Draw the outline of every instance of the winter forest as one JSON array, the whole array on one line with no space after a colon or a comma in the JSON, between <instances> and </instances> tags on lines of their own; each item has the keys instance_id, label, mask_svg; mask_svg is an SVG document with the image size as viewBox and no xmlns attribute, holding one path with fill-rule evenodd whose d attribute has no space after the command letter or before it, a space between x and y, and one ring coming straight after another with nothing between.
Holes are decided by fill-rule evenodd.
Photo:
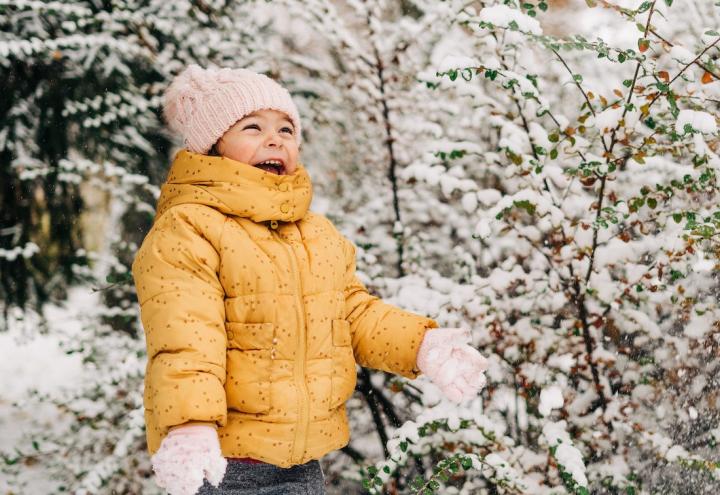
<instances>
[{"instance_id":1,"label":"winter forest","mask_svg":"<svg viewBox=\"0 0 720 495\"><path fill-rule=\"evenodd\" d=\"M357 247L358 276L383 301L436 319L441 325L470 328L473 346L488 358L487 385L474 401L456 406L423 376L413 380L358 366L357 388L347 407L352 433L349 445L321 459L330 494L720 494L720 279L720 144L717 115L720 101L720 2L709 0L0 0L0 435L0 491L4 494L159 494L148 458L143 421L144 338L129 266L153 219L160 187L179 143L162 122L160 96L173 76L189 64L246 67L274 78L290 90L304 126L301 160L313 178L313 210L327 216Z\"/></svg>"}]
</instances>

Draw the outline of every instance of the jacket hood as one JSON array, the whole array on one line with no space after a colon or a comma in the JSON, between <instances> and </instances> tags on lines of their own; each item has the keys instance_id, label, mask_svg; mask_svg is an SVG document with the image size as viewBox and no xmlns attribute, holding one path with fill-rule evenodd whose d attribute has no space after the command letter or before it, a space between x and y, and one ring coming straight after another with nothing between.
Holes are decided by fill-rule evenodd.
<instances>
[{"instance_id":1,"label":"jacket hood","mask_svg":"<svg viewBox=\"0 0 720 495\"><path fill-rule=\"evenodd\" d=\"M291 222L299 220L304 217L308 210L312 199L312 186L310 178L304 166L299 163L294 175L276 175L248 164L224 157L207 156L184 149L177 153L170 168L166 181L161 187L160 196L158 200L156 219L172 206L187 203L203 204L214 208L226 214L248 218L256 222L272 220Z\"/></svg>"}]
</instances>

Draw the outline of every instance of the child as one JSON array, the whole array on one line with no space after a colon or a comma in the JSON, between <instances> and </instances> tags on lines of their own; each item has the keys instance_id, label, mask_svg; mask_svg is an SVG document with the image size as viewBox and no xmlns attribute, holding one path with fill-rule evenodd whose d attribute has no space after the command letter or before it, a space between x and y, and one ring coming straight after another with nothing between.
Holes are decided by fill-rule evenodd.
<instances>
[{"instance_id":1,"label":"child","mask_svg":"<svg viewBox=\"0 0 720 495\"><path fill-rule=\"evenodd\" d=\"M423 372L454 401L472 398L484 384L485 359L467 343L470 335L463 329L439 328L434 320L401 310L369 294L355 274L355 247L324 216L308 211L312 196L311 179L299 159L301 124L289 92L267 76L243 69L203 69L193 64L176 77L166 92L164 113L170 127L183 136L185 148L177 153L160 192L154 223L138 251L131 268L139 299L148 355L144 394L147 442L158 485L173 495L240 493L324 493L324 479L318 459L350 441L345 404L356 386L356 363L413 379Z\"/></svg>"}]
</instances>

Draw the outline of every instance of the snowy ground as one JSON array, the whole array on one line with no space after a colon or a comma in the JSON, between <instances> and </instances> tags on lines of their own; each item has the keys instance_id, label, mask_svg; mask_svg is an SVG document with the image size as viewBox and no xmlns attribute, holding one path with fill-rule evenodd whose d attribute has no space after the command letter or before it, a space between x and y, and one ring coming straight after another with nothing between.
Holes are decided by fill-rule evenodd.
<instances>
[{"instance_id":1,"label":"snowy ground","mask_svg":"<svg viewBox=\"0 0 720 495\"><path fill-rule=\"evenodd\" d=\"M40 335L36 330L37 324L27 316L25 321L12 323L7 332L0 334L0 375L4 376L2 393L0 397L0 425L1 451L12 459L13 448L21 442L24 434L34 425L51 428L60 426L62 421L67 421L55 407L47 403L39 408L35 401L25 405L24 400L32 391L42 394L57 392L65 385L71 385L83 379L83 370L80 357L74 354L67 354L63 344L81 331L83 319L87 319L89 310L97 305L97 294L92 293L88 287L72 288L64 307L48 305L46 309L49 334ZM45 479L40 472L30 466L23 470L23 478L30 483L25 494L45 494L50 491L51 481ZM10 493L7 479L0 473L0 493Z\"/></svg>"}]
</instances>

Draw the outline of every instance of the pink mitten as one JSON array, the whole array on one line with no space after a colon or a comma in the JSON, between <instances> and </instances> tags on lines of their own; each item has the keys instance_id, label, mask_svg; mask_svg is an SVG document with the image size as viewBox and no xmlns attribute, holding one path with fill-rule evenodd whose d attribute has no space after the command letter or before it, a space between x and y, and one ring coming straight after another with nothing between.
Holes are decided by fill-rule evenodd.
<instances>
[{"instance_id":1,"label":"pink mitten","mask_svg":"<svg viewBox=\"0 0 720 495\"><path fill-rule=\"evenodd\" d=\"M441 390L448 398L458 403L473 398L486 383L484 372L488 367L488 362L479 352L469 345L471 339L468 331L461 328L435 328L427 331L418 352L417 365L421 372L429 377Z\"/></svg>"},{"instance_id":2,"label":"pink mitten","mask_svg":"<svg viewBox=\"0 0 720 495\"><path fill-rule=\"evenodd\" d=\"M216 430L213 426L197 424L172 428L162 442L159 449L151 458L152 466L156 476L156 482L159 487L165 488L170 495L194 495L203 484L203 478L207 477L208 481L214 486L218 486L223 479L227 464L227 460L222 455Z\"/></svg>"}]
</instances>

